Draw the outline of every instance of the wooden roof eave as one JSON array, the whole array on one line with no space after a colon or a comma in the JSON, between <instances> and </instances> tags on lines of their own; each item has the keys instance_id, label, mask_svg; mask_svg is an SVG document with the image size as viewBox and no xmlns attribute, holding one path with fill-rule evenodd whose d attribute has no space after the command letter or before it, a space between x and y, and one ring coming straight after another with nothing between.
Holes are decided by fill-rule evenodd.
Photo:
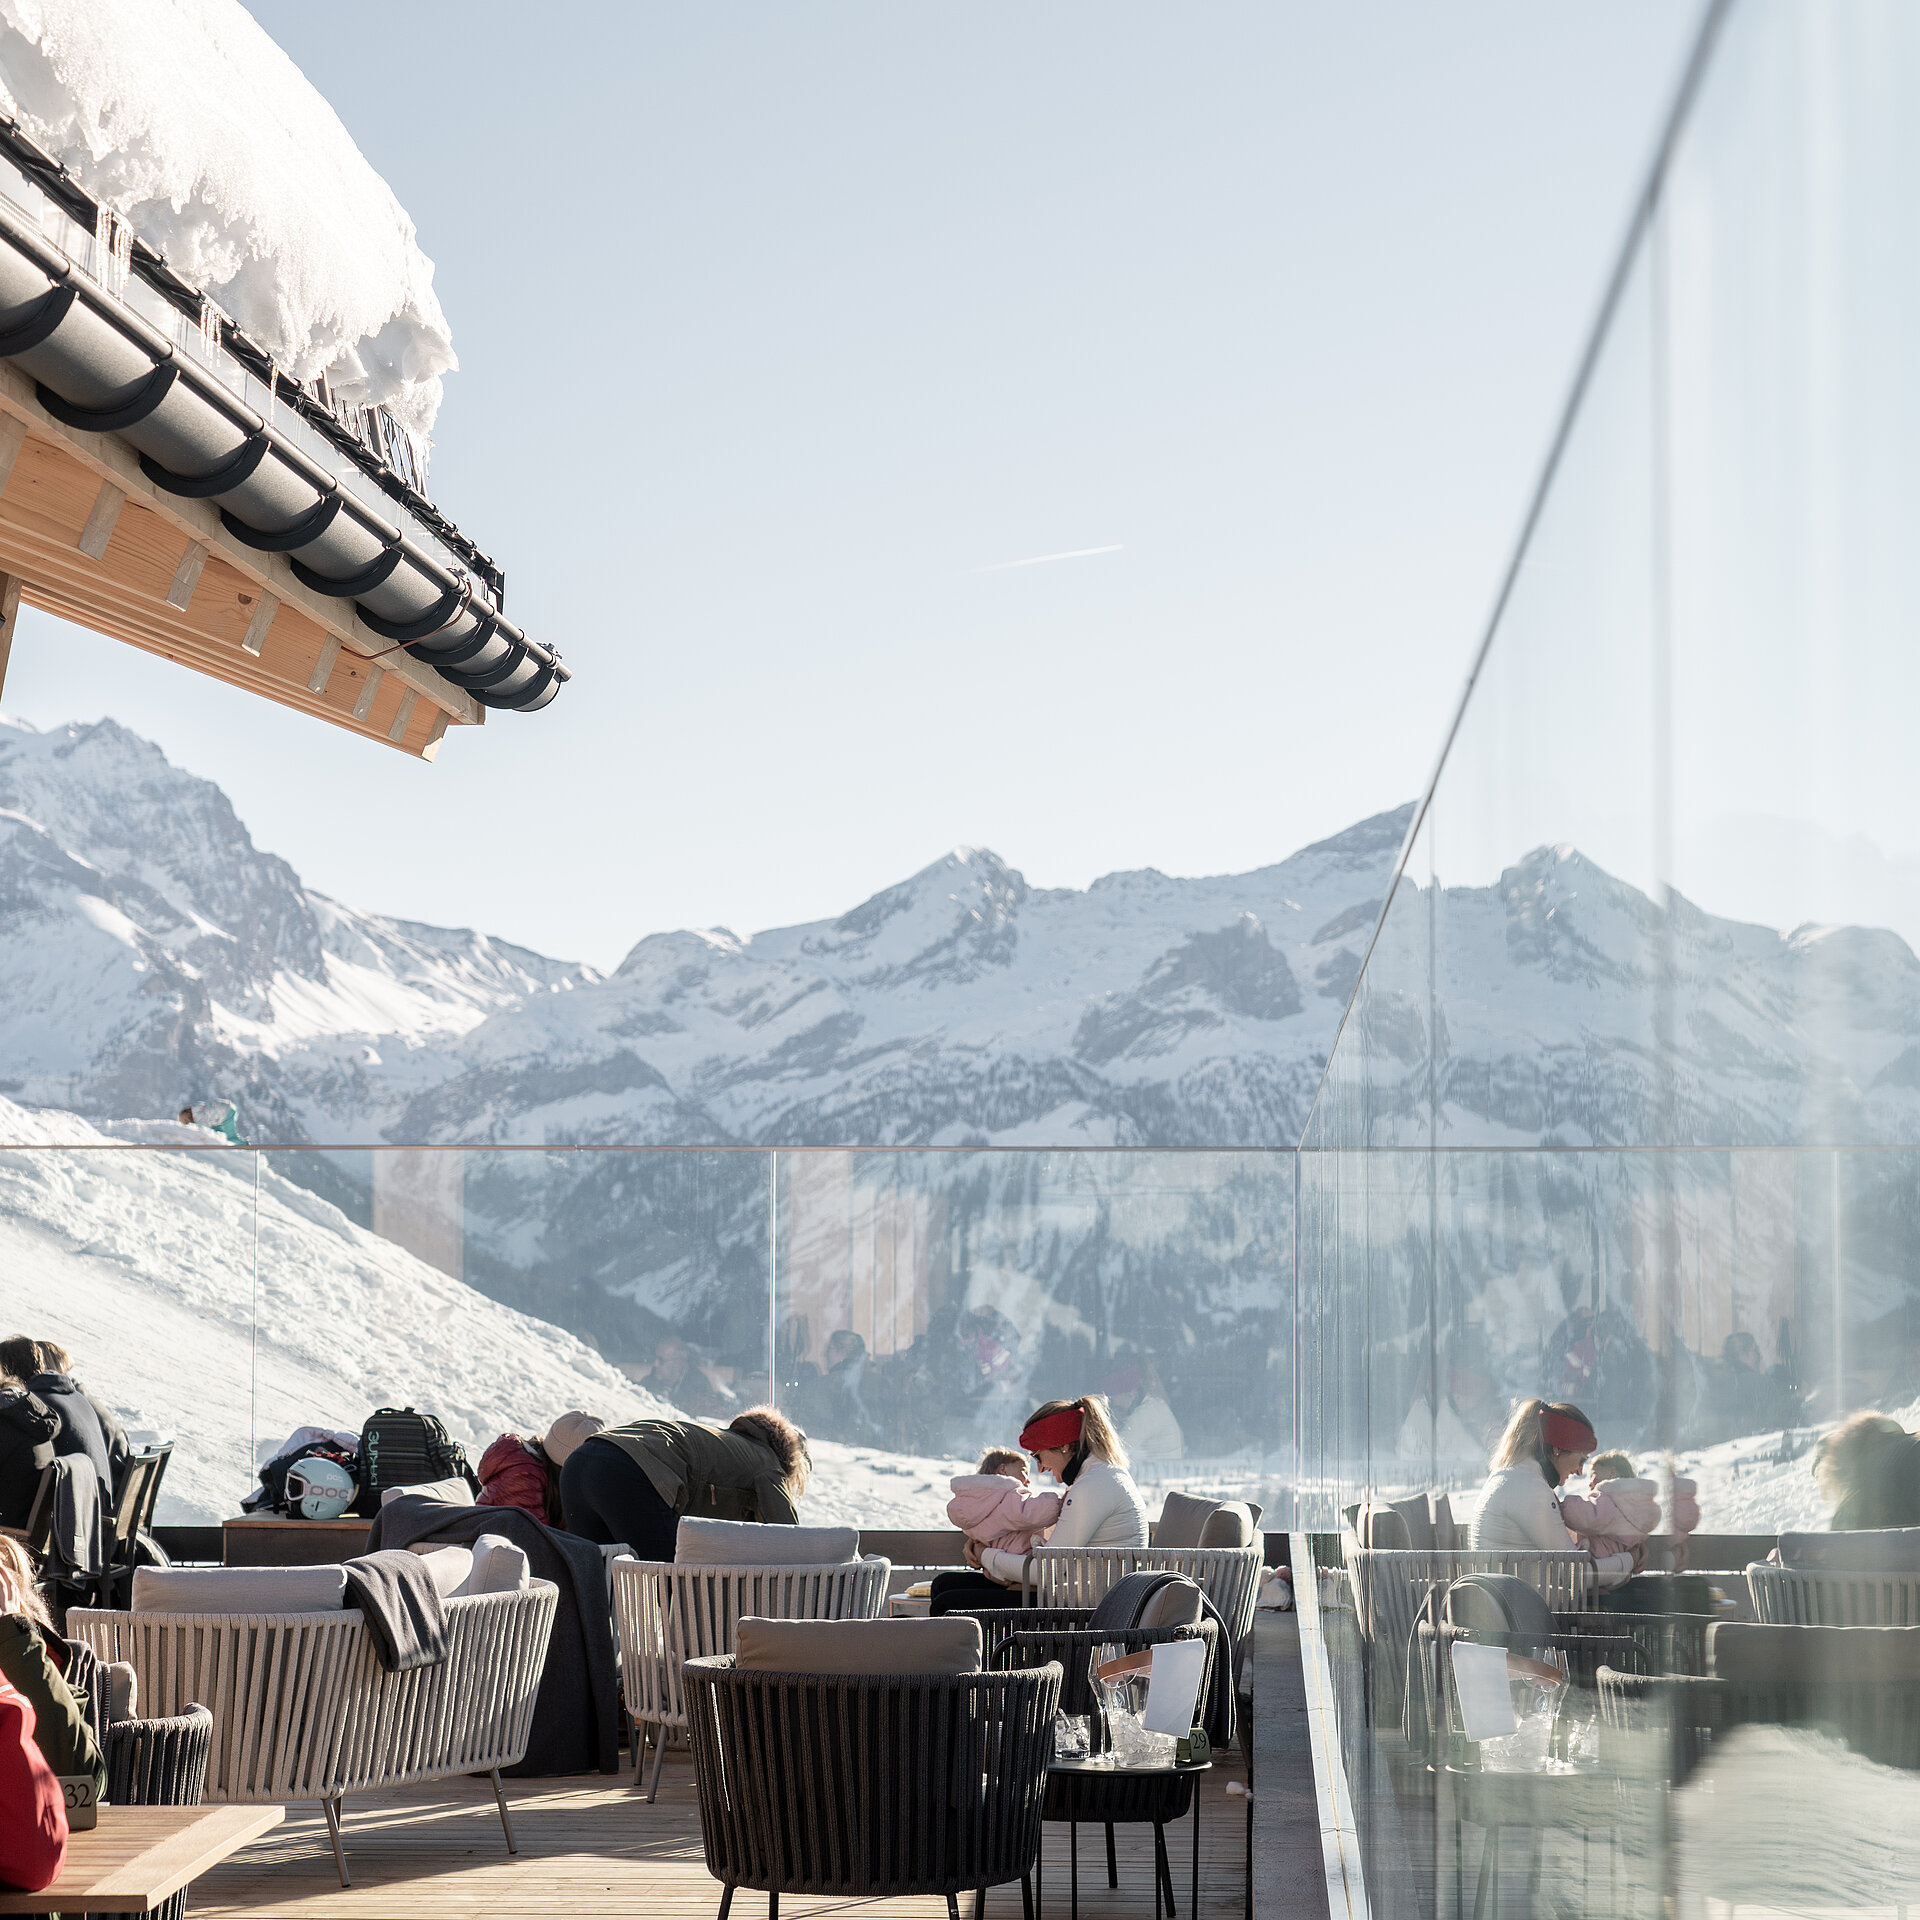
<instances>
[{"instance_id":1,"label":"wooden roof eave","mask_svg":"<svg viewBox=\"0 0 1920 1920\"><path fill-rule=\"evenodd\" d=\"M353 604L315 592L295 578L287 556L251 549L226 532L215 503L167 493L147 479L133 450L115 438L68 427L41 406L31 378L0 361L0 571L18 580L22 601L424 760L433 760L447 725L483 725L487 709L472 695L363 625Z\"/></svg>"}]
</instances>

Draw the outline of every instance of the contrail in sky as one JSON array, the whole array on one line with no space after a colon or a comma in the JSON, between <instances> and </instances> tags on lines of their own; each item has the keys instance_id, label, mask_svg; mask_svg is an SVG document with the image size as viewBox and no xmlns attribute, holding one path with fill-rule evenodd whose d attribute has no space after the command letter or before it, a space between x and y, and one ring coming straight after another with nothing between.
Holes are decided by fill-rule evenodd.
<instances>
[{"instance_id":1,"label":"contrail in sky","mask_svg":"<svg viewBox=\"0 0 1920 1920\"><path fill-rule=\"evenodd\" d=\"M970 570L975 573L1007 570L1109 553L1123 550L1124 542L1111 545L1049 554L1000 563Z\"/></svg>"}]
</instances>

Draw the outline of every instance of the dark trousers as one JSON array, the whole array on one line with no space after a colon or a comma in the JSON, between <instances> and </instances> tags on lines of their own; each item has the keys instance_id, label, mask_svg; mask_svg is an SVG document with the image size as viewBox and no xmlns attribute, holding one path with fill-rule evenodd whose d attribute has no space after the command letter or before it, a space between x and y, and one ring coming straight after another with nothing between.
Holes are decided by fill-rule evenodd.
<instances>
[{"instance_id":1,"label":"dark trousers","mask_svg":"<svg viewBox=\"0 0 1920 1920\"><path fill-rule=\"evenodd\" d=\"M1019 1608L1023 1603L1021 1592L999 1584L984 1573L971 1568L948 1569L935 1575L931 1583L930 1616L939 1617L957 1609L996 1608Z\"/></svg>"},{"instance_id":2,"label":"dark trousers","mask_svg":"<svg viewBox=\"0 0 1920 1920\"><path fill-rule=\"evenodd\" d=\"M590 1437L568 1456L560 1471L560 1489L566 1531L599 1544L626 1543L642 1561L672 1562L679 1518L664 1501L639 1463L613 1443Z\"/></svg>"}]
</instances>

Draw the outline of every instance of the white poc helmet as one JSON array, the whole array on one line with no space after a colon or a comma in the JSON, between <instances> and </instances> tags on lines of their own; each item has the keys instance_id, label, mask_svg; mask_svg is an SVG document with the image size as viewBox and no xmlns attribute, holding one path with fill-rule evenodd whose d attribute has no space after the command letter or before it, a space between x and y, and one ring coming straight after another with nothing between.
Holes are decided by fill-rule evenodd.
<instances>
[{"instance_id":1,"label":"white poc helmet","mask_svg":"<svg viewBox=\"0 0 1920 1920\"><path fill-rule=\"evenodd\" d=\"M297 1461L288 1469L286 1479L286 1504L290 1513L307 1520L329 1520L341 1517L357 1498L358 1486L352 1474L337 1461L314 1454Z\"/></svg>"}]
</instances>

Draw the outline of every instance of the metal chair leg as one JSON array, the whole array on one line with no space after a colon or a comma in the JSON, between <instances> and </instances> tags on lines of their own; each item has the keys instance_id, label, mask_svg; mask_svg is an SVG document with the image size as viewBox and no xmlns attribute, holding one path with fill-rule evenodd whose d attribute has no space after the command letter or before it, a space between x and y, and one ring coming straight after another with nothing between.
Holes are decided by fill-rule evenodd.
<instances>
[{"instance_id":1,"label":"metal chair leg","mask_svg":"<svg viewBox=\"0 0 1920 1920\"><path fill-rule=\"evenodd\" d=\"M653 1729L655 1748L654 1761L647 1796L648 1805L655 1802L663 1769L668 1731L665 1725L656 1724ZM639 1771L636 1764L636 1776Z\"/></svg>"},{"instance_id":2,"label":"metal chair leg","mask_svg":"<svg viewBox=\"0 0 1920 1920\"><path fill-rule=\"evenodd\" d=\"M1078 1920L1077 1889L1077 1820L1069 1820L1070 1860L1070 1908L1071 1920Z\"/></svg>"},{"instance_id":3,"label":"metal chair leg","mask_svg":"<svg viewBox=\"0 0 1920 1920\"><path fill-rule=\"evenodd\" d=\"M779 1895L776 1890L769 1893L769 1901L768 1920L778 1920L779 1902Z\"/></svg>"},{"instance_id":4,"label":"metal chair leg","mask_svg":"<svg viewBox=\"0 0 1920 1920\"><path fill-rule=\"evenodd\" d=\"M509 1854L517 1854L517 1844L511 1823L508 1806L505 1800L500 1771L496 1768L491 1771L491 1779L504 1831Z\"/></svg>"},{"instance_id":5,"label":"metal chair leg","mask_svg":"<svg viewBox=\"0 0 1920 1920\"><path fill-rule=\"evenodd\" d=\"M973 1915L973 1920L984 1920L986 1899L986 1890L984 1886L976 1888Z\"/></svg>"},{"instance_id":6,"label":"metal chair leg","mask_svg":"<svg viewBox=\"0 0 1920 1920\"><path fill-rule=\"evenodd\" d=\"M349 1888L351 1884L342 1842L339 1801L335 1798L323 1797L321 1804L326 1818L340 1882L342 1888Z\"/></svg>"},{"instance_id":7,"label":"metal chair leg","mask_svg":"<svg viewBox=\"0 0 1920 1920\"><path fill-rule=\"evenodd\" d=\"M1108 1822L1105 1827L1105 1835L1108 1882L1110 1889L1117 1889L1118 1881L1114 1823Z\"/></svg>"},{"instance_id":8,"label":"metal chair leg","mask_svg":"<svg viewBox=\"0 0 1920 1920\"><path fill-rule=\"evenodd\" d=\"M1190 1909L1190 1920L1199 1920L1198 1898L1201 1809L1200 1783L1196 1780L1193 1798L1192 1871Z\"/></svg>"},{"instance_id":9,"label":"metal chair leg","mask_svg":"<svg viewBox=\"0 0 1920 1920\"><path fill-rule=\"evenodd\" d=\"M1023 1920L1037 1920L1033 1882L1031 1875L1022 1875L1021 1882L1023 1909Z\"/></svg>"},{"instance_id":10,"label":"metal chair leg","mask_svg":"<svg viewBox=\"0 0 1920 1920\"><path fill-rule=\"evenodd\" d=\"M946 1895L949 1920L959 1920L958 1894L950 1892Z\"/></svg>"},{"instance_id":11,"label":"metal chair leg","mask_svg":"<svg viewBox=\"0 0 1920 1920\"><path fill-rule=\"evenodd\" d=\"M717 1920L728 1920L735 1889L732 1883L728 1883L723 1886L722 1897Z\"/></svg>"}]
</instances>

